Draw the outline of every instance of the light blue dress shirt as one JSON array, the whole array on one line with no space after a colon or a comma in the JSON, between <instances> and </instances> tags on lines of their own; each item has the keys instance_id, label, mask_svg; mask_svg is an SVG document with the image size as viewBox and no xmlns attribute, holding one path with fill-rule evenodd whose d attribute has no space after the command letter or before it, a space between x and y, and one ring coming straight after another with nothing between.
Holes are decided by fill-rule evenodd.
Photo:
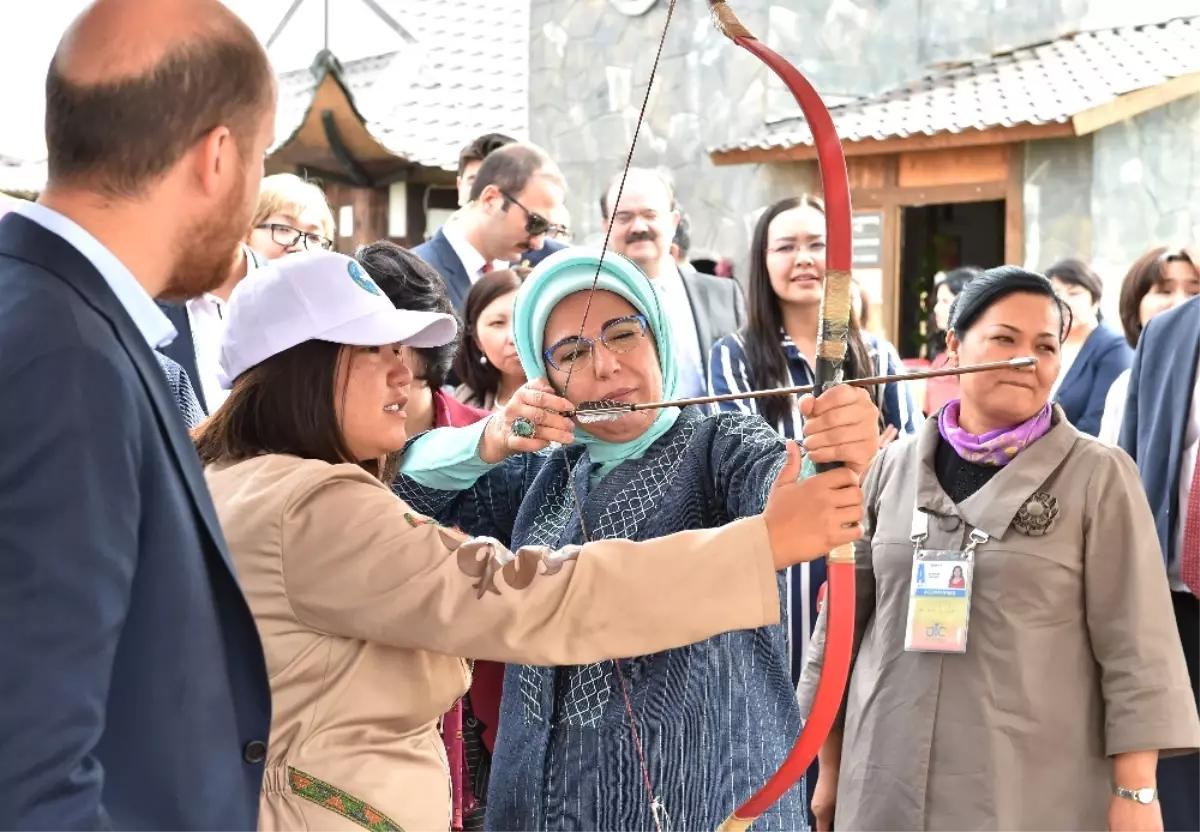
<instances>
[{"instance_id":1,"label":"light blue dress shirt","mask_svg":"<svg viewBox=\"0 0 1200 832\"><path fill-rule=\"evenodd\" d=\"M152 349L160 348L171 343L178 334L171 322L126 266L94 236L69 218L41 204L30 202L23 202L11 209L60 237L77 249L97 269Z\"/></svg>"}]
</instances>

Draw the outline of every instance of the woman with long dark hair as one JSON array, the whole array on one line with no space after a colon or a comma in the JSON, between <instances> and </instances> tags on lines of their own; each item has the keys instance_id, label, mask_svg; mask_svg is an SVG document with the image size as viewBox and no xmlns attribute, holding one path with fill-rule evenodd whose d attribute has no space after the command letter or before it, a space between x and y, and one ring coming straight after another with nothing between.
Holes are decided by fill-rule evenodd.
<instances>
[{"instance_id":1,"label":"woman with long dark hair","mask_svg":"<svg viewBox=\"0 0 1200 832\"><path fill-rule=\"evenodd\" d=\"M488 411L500 410L526 380L512 337L512 312L517 292L529 270L524 268L498 270L487 274L472 286L464 304L464 335L454 366L455 374L461 381L454 398L468 405Z\"/></svg>"},{"instance_id":2,"label":"woman with long dark hair","mask_svg":"<svg viewBox=\"0 0 1200 832\"><path fill-rule=\"evenodd\" d=\"M721 339L713 346L710 363L710 391L717 394L814 383L813 367L819 311L825 276L825 219L823 202L809 194L780 200L767 208L759 219L752 237L748 291L748 325L742 330ZM793 682L798 676L817 612L819 593L827 575L823 559L802 565L789 574L789 629ZM893 345L861 329L856 315L852 315L846 377L857 378L904 372ZM922 420L905 383L897 382L868 390L881 416L882 442L916 431ZM759 415L779 433L788 439L801 437L803 421L794 395L722 403L721 409Z\"/></svg>"},{"instance_id":3,"label":"woman with long dark hair","mask_svg":"<svg viewBox=\"0 0 1200 832\"><path fill-rule=\"evenodd\" d=\"M779 386L811 384L819 306L825 279L824 204L815 197L807 195L780 200L763 211L752 237L748 297L748 325L741 331L721 339L712 347L709 386L714 394L741 392ZM848 377L855 378L903 372L901 361L890 343L861 330L857 316L852 316ZM722 403L722 409L759 414L787 439L800 437L802 424L794 396L781 396ZM920 419L905 384L897 383L869 390L881 413L882 428L892 427L896 433L913 433Z\"/></svg>"}]
</instances>

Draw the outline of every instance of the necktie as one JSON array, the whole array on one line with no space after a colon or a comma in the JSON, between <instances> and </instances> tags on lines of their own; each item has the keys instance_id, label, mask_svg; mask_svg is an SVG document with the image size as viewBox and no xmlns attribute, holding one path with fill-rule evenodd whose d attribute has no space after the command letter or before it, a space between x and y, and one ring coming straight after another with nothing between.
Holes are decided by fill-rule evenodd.
<instances>
[{"instance_id":1,"label":"necktie","mask_svg":"<svg viewBox=\"0 0 1200 832\"><path fill-rule=\"evenodd\" d=\"M493 264L489 261L482 266L480 270L480 275L485 275L493 271Z\"/></svg>"},{"instance_id":2,"label":"necktie","mask_svg":"<svg viewBox=\"0 0 1200 832\"><path fill-rule=\"evenodd\" d=\"M1194 595L1200 595L1200 457L1198 457L1194 469L1187 502L1183 543L1180 566L1181 570L1180 578Z\"/></svg>"}]
</instances>

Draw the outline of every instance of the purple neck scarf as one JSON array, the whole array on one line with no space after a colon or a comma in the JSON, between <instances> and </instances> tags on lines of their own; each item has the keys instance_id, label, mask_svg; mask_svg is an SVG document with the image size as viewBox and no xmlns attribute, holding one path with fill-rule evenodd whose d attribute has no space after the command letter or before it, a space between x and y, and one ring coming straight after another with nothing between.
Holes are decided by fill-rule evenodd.
<instances>
[{"instance_id":1,"label":"purple neck scarf","mask_svg":"<svg viewBox=\"0 0 1200 832\"><path fill-rule=\"evenodd\" d=\"M1050 430L1052 407L1048 402L1042 410L1026 421L1013 427L994 430L978 436L968 432L959 425L960 400L954 398L941 410L938 419L939 434L965 461L988 466L1004 466L1013 459L1024 449L1042 437Z\"/></svg>"}]
</instances>

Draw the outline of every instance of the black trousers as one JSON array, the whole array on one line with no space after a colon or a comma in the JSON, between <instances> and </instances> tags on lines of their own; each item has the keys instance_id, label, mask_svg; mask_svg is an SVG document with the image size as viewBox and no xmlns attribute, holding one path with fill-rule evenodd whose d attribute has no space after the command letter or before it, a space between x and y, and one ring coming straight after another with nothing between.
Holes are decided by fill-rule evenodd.
<instances>
[{"instance_id":1,"label":"black trousers","mask_svg":"<svg viewBox=\"0 0 1200 832\"><path fill-rule=\"evenodd\" d=\"M1200 832L1200 754L1161 759L1158 765L1157 775L1165 829L1168 832ZM1194 695L1200 700L1200 669L1200 599L1190 593L1172 592L1172 601Z\"/></svg>"}]
</instances>

